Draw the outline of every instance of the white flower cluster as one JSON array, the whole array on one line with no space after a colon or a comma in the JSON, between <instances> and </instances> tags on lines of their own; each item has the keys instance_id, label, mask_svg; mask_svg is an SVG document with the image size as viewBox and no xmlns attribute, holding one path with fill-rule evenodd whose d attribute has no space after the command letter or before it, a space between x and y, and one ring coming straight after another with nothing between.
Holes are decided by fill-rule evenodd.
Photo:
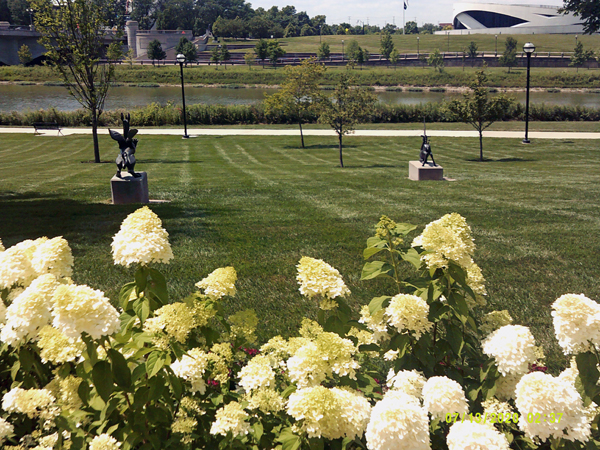
<instances>
[{"instance_id":1,"label":"white flower cluster","mask_svg":"<svg viewBox=\"0 0 600 450\"><path fill-rule=\"evenodd\" d=\"M246 435L250 430L250 426L246 420L249 418L249 415L245 412L240 404L236 402L231 402L226 405L217 411L215 420L211 426L210 433L214 435L218 434L226 436L230 431L234 437Z\"/></svg>"},{"instance_id":2,"label":"white flower cluster","mask_svg":"<svg viewBox=\"0 0 600 450\"><path fill-rule=\"evenodd\" d=\"M486 424L474 422L469 420L462 422L457 422L452 425L446 438L449 450L509 450L509 444L505 436L498 431L493 427Z\"/></svg>"},{"instance_id":3,"label":"white flower cluster","mask_svg":"<svg viewBox=\"0 0 600 450\"><path fill-rule=\"evenodd\" d=\"M300 293L310 298L317 295L321 296L328 299L332 299L339 296L344 297L351 292L346 286L338 270L321 260L308 257L302 257L297 265L298 273L296 277L300 285ZM333 309L338 305L334 302L321 302L321 309Z\"/></svg>"},{"instance_id":4,"label":"white flower cluster","mask_svg":"<svg viewBox=\"0 0 600 450\"><path fill-rule=\"evenodd\" d=\"M591 432L589 420L585 413L581 397L573 385L562 379L540 372L533 372L523 376L517 385L515 405L520 415L518 425L528 438L544 441L549 438L562 438L572 441L586 442L590 437ZM530 416L536 417L537 413L547 420L532 420ZM553 421L549 419L558 413L562 413L561 417Z\"/></svg>"},{"instance_id":5,"label":"white flower cluster","mask_svg":"<svg viewBox=\"0 0 600 450\"><path fill-rule=\"evenodd\" d=\"M403 392L392 390L387 392L384 398L373 407L370 420L366 430L367 449L372 450L430 450L429 421L427 412L420 404L418 399Z\"/></svg>"},{"instance_id":6,"label":"white flower cluster","mask_svg":"<svg viewBox=\"0 0 600 450\"><path fill-rule=\"evenodd\" d=\"M60 364L76 360L83 352L85 345L81 338L71 338L66 336L59 330L47 324L40 330L37 344L40 349L40 356L43 362L51 361L55 364Z\"/></svg>"},{"instance_id":7,"label":"white flower cluster","mask_svg":"<svg viewBox=\"0 0 600 450\"><path fill-rule=\"evenodd\" d=\"M591 344L600 349L600 304L582 295L570 294L565 294L556 300L552 305L553 322L556 336L565 354L573 354L589 350Z\"/></svg>"},{"instance_id":8,"label":"white flower cluster","mask_svg":"<svg viewBox=\"0 0 600 450\"><path fill-rule=\"evenodd\" d=\"M119 324L119 312L110 304L110 300L104 296L103 292L96 290L84 285L61 285L55 290L53 298L53 325L68 337L77 338L83 333L87 333L94 339L98 339L102 336L110 335L117 331Z\"/></svg>"},{"instance_id":9,"label":"white flower cluster","mask_svg":"<svg viewBox=\"0 0 600 450\"><path fill-rule=\"evenodd\" d=\"M122 223L119 231L113 238L112 247L114 263L128 267L135 262L144 265L154 262L163 263L167 263L174 257L168 239L168 233L162 226L160 218L146 206L145 206L127 216Z\"/></svg>"},{"instance_id":10,"label":"white flower cluster","mask_svg":"<svg viewBox=\"0 0 600 450\"><path fill-rule=\"evenodd\" d=\"M401 370L395 375L393 369L390 369L388 375L386 384L390 389L402 392L417 398L421 398L422 394L423 388L427 380L421 373L415 370L407 371L409 370Z\"/></svg>"},{"instance_id":11,"label":"white flower cluster","mask_svg":"<svg viewBox=\"0 0 600 450\"><path fill-rule=\"evenodd\" d=\"M121 445L115 438L105 433L103 433L94 437L89 446L89 450L118 450Z\"/></svg>"},{"instance_id":12,"label":"white flower cluster","mask_svg":"<svg viewBox=\"0 0 600 450\"><path fill-rule=\"evenodd\" d=\"M269 387L273 385L275 380L275 373L270 364L269 358L262 355L257 355L250 360L247 365L242 368L239 373L240 380L239 384L247 392L257 389Z\"/></svg>"},{"instance_id":13,"label":"white flower cluster","mask_svg":"<svg viewBox=\"0 0 600 450\"><path fill-rule=\"evenodd\" d=\"M429 306L426 301L419 297L414 295L402 294L398 294L391 299L389 305L385 311L385 316L390 324L397 329L399 333L408 332L412 332L417 339L432 328L433 324L428 320Z\"/></svg>"},{"instance_id":14,"label":"white flower cluster","mask_svg":"<svg viewBox=\"0 0 600 450\"><path fill-rule=\"evenodd\" d=\"M442 419L449 413L455 413L464 414L468 412L468 406L464 391L458 382L444 376L436 376L428 379L423 388L422 394L425 409L435 418Z\"/></svg>"},{"instance_id":15,"label":"white flower cluster","mask_svg":"<svg viewBox=\"0 0 600 450\"><path fill-rule=\"evenodd\" d=\"M51 417L53 413L52 408L55 402L55 398L48 389L24 389L16 387L4 395L2 401L2 409L10 413L15 412L25 414L31 418L38 417L47 418Z\"/></svg>"},{"instance_id":16,"label":"white flower cluster","mask_svg":"<svg viewBox=\"0 0 600 450\"><path fill-rule=\"evenodd\" d=\"M358 322L365 324L369 330L373 332L373 340L377 342L388 339L390 336L388 333L388 327L387 322L385 318L385 308L378 311L373 315L370 314L369 305L363 305L360 312L361 316Z\"/></svg>"},{"instance_id":17,"label":"white flower cluster","mask_svg":"<svg viewBox=\"0 0 600 450\"><path fill-rule=\"evenodd\" d=\"M300 388L318 385L334 373L355 379L355 371L361 366L352 358L357 349L350 340L341 338L336 333L322 332L313 340L306 338L297 342L302 344L287 361L288 376Z\"/></svg>"},{"instance_id":18,"label":"white flower cluster","mask_svg":"<svg viewBox=\"0 0 600 450\"><path fill-rule=\"evenodd\" d=\"M502 375L515 374L522 374L528 371L530 365L536 360L535 345L535 340L530 330L526 327L518 325L506 325L493 332L482 343L483 352L488 355L494 357L498 370Z\"/></svg>"},{"instance_id":19,"label":"white flower cluster","mask_svg":"<svg viewBox=\"0 0 600 450\"><path fill-rule=\"evenodd\" d=\"M200 394L204 394L206 390L206 384L203 376L208 366L208 356L205 352L198 348L189 350L187 355L184 355L181 359L171 364L171 368L177 376L190 382L191 386L192 392L199 392Z\"/></svg>"},{"instance_id":20,"label":"white flower cluster","mask_svg":"<svg viewBox=\"0 0 600 450\"><path fill-rule=\"evenodd\" d=\"M71 250L66 240L61 237L56 237L43 242L37 247L33 253L31 261L33 269L39 274L50 273L54 275L58 278L72 276L72 267L74 262Z\"/></svg>"},{"instance_id":21,"label":"white flower cluster","mask_svg":"<svg viewBox=\"0 0 600 450\"><path fill-rule=\"evenodd\" d=\"M226 295L234 297L236 293L235 283L237 279L237 274L234 268L230 266L231 267L220 268L216 269L206 277L194 285L200 289L204 289L206 295L212 299L217 300Z\"/></svg>"},{"instance_id":22,"label":"white flower cluster","mask_svg":"<svg viewBox=\"0 0 600 450\"><path fill-rule=\"evenodd\" d=\"M287 406L287 413L300 423L300 427L309 437L322 437L326 439L336 439L344 437L361 437L368 423L371 410L369 402L362 396L344 389L334 388L329 389L322 386L317 386L298 390L290 395Z\"/></svg>"},{"instance_id":23,"label":"white flower cluster","mask_svg":"<svg viewBox=\"0 0 600 450\"><path fill-rule=\"evenodd\" d=\"M14 426L1 417L0 419L0 445L7 439L5 438L11 437L14 432Z\"/></svg>"}]
</instances>

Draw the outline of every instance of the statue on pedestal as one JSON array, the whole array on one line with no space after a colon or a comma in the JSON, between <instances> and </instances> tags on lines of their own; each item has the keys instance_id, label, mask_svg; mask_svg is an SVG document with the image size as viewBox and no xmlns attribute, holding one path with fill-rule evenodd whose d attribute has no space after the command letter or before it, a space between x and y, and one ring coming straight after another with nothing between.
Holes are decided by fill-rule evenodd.
<instances>
[{"instance_id":1,"label":"statue on pedestal","mask_svg":"<svg viewBox=\"0 0 600 450\"><path fill-rule=\"evenodd\" d=\"M135 153L138 140L133 138L138 133L138 129L130 129L130 113L125 116L121 113L121 119L123 123L123 135L113 130L108 129L112 139L118 141L120 152L115 161L118 169L116 174L117 178L121 178L121 172L124 168L135 178L142 176L134 171L136 160L134 155Z\"/></svg>"}]
</instances>

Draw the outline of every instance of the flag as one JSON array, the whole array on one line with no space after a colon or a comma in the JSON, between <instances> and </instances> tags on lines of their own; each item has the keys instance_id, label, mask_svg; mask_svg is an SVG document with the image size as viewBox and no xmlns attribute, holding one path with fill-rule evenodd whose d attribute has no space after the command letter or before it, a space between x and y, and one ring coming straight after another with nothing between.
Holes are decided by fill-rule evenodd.
<instances>
[{"instance_id":1,"label":"flag","mask_svg":"<svg viewBox=\"0 0 600 450\"><path fill-rule=\"evenodd\" d=\"M406 0L404 3L404 10L406 10L408 5L407 4Z\"/></svg>"}]
</instances>

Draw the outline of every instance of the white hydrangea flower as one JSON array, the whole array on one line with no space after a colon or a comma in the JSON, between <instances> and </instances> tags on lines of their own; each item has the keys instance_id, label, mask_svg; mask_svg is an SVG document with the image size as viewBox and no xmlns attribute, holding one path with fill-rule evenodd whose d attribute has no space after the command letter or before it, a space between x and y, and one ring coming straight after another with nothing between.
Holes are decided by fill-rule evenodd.
<instances>
[{"instance_id":1,"label":"white hydrangea flower","mask_svg":"<svg viewBox=\"0 0 600 450\"><path fill-rule=\"evenodd\" d=\"M509 374L505 376L501 375L496 384L496 391L495 395L498 399L506 401L512 399L514 399L516 386L524 374Z\"/></svg>"},{"instance_id":2,"label":"white hydrangea flower","mask_svg":"<svg viewBox=\"0 0 600 450\"><path fill-rule=\"evenodd\" d=\"M385 311L385 316L388 322L397 329L399 333L408 332L413 332L417 339L432 328L433 324L428 320L429 306L426 301L419 297L413 295L403 294L398 294L391 299L389 305Z\"/></svg>"},{"instance_id":3,"label":"white hydrangea flower","mask_svg":"<svg viewBox=\"0 0 600 450\"><path fill-rule=\"evenodd\" d=\"M582 294L578 295L574 294L565 294L557 299L552 305L553 322L556 336L565 354L574 354L586 351L590 349L590 341L596 348L600 348L600 304L588 298Z\"/></svg>"},{"instance_id":4,"label":"white hydrangea flower","mask_svg":"<svg viewBox=\"0 0 600 450\"><path fill-rule=\"evenodd\" d=\"M121 445L115 438L105 433L103 433L94 437L89 446L89 450L118 450Z\"/></svg>"},{"instance_id":5,"label":"white hydrangea flower","mask_svg":"<svg viewBox=\"0 0 600 450\"><path fill-rule=\"evenodd\" d=\"M237 273L233 267L229 266L224 268L219 268L215 270L206 277L194 285L200 289L204 289L206 295L215 300L219 299L224 296L235 296L236 292L235 283L237 279Z\"/></svg>"},{"instance_id":6,"label":"white hydrangea flower","mask_svg":"<svg viewBox=\"0 0 600 450\"><path fill-rule=\"evenodd\" d=\"M15 285L26 287L39 275L34 269L31 262L34 253L38 246L45 242L48 238L44 237L33 240L25 240L15 245L0 253L0 289L8 289Z\"/></svg>"},{"instance_id":7,"label":"white hydrangea flower","mask_svg":"<svg viewBox=\"0 0 600 450\"><path fill-rule=\"evenodd\" d=\"M297 265L298 273L296 277L300 285L300 292L309 298L318 295L331 299L335 298L339 296L344 297L351 292L346 286L338 270L321 260L308 257L302 257ZM322 309L331 309L336 306L330 302L324 304Z\"/></svg>"},{"instance_id":8,"label":"white hydrangea flower","mask_svg":"<svg viewBox=\"0 0 600 450\"><path fill-rule=\"evenodd\" d=\"M409 370L402 370L395 374L391 368L387 378L387 385L390 389L402 392L417 398L421 398L422 394L423 388L427 380L421 373L415 370L407 371Z\"/></svg>"},{"instance_id":9,"label":"white hydrangea flower","mask_svg":"<svg viewBox=\"0 0 600 450\"><path fill-rule=\"evenodd\" d=\"M505 436L494 428L488 425L467 420L463 422L457 422L452 425L447 436L447 442L449 450L509 450L509 444Z\"/></svg>"},{"instance_id":10,"label":"white hydrangea flower","mask_svg":"<svg viewBox=\"0 0 600 450\"><path fill-rule=\"evenodd\" d=\"M369 402L361 395L343 389L335 388L329 389L322 386L316 386L298 390L289 396L287 407L287 413L299 422L300 429L307 433L308 437L322 437L326 439L336 439L344 437L361 437L367 425L371 409Z\"/></svg>"},{"instance_id":11,"label":"white hydrangea flower","mask_svg":"<svg viewBox=\"0 0 600 450\"><path fill-rule=\"evenodd\" d=\"M7 438L12 436L14 432L14 427L13 425L2 418L0 418L0 446Z\"/></svg>"},{"instance_id":12,"label":"white hydrangea flower","mask_svg":"<svg viewBox=\"0 0 600 450\"><path fill-rule=\"evenodd\" d=\"M247 365L242 368L239 373L240 380L239 384L247 392L257 389L270 387L274 384L275 378L275 373L271 367L269 359L265 356L261 355L257 355L250 360Z\"/></svg>"},{"instance_id":13,"label":"white hydrangea flower","mask_svg":"<svg viewBox=\"0 0 600 450\"><path fill-rule=\"evenodd\" d=\"M174 257L168 239L168 233L162 226L160 218L146 206L144 206L125 218L121 225L120 230L114 237L112 244L113 257L115 264L119 264L128 267L134 263L146 265L153 262L163 263L167 263Z\"/></svg>"},{"instance_id":14,"label":"white hydrangea flower","mask_svg":"<svg viewBox=\"0 0 600 450\"><path fill-rule=\"evenodd\" d=\"M2 401L2 409L10 413L15 412L25 414L31 418L38 417L47 418L49 413L53 412L51 410L56 400L49 390L45 389L24 389L16 387L4 395Z\"/></svg>"},{"instance_id":15,"label":"white hydrangea flower","mask_svg":"<svg viewBox=\"0 0 600 450\"><path fill-rule=\"evenodd\" d=\"M418 399L401 391L391 390L372 409L370 420L366 430L367 449L372 450L430 450L429 419L427 412L420 404Z\"/></svg>"},{"instance_id":16,"label":"white hydrangea flower","mask_svg":"<svg viewBox=\"0 0 600 450\"><path fill-rule=\"evenodd\" d=\"M7 309L3 301L0 298L0 329L2 325L6 323L6 313Z\"/></svg>"},{"instance_id":17,"label":"white hydrangea flower","mask_svg":"<svg viewBox=\"0 0 600 450\"><path fill-rule=\"evenodd\" d=\"M518 425L528 438L544 441L550 438L562 438L572 441L586 442L590 438L591 432L589 420L586 414L581 397L573 385L566 381L541 372L534 372L523 376L517 385L515 405L520 415ZM560 421L557 415L561 414ZM539 420L535 420L537 416Z\"/></svg>"},{"instance_id":18,"label":"white hydrangea flower","mask_svg":"<svg viewBox=\"0 0 600 450\"><path fill-rule=\"evenodd\" d=\"M171 364L171 368L177 376L190 382L192 392L198 392L203 395L206 390L206 384L203 376L208 366L208 356L205 352L198 348L195 348L188 351L188 354L183 356L181 360L176 361Z\"/></svg>"},{"instance_id":19,"label":"white hydrangea flower","mask_svg":"<svg viewBox=\"0 0 600 450\"><path fill-rule=\"evenodd\" d=\"M218 434L226 436L228 432L231 432L234 437L246 435L250 430L250 425L247 421L249 415L245 412L240 404L236 402L231 402L226 405L217 411L215 420L212 424L210 431L210 433L214 435Z\"/></svg>"},{"instance_id":20,"label":"white hydrangea flower","mask_svg":"<svg viewBox=\"0 0 600 450\"><path fill-rule=\"evenodd\" d=\"M385 316L386 309L382 309L376 312L375 315L370 315L369 305L363 305L360 312L361 316L358 322L365 324L373 333L373 339L376 343L390 338L388 331L388 325Z\"/></svg>"},{"instance_id":21,"label":"white hydrangea flower","mask_svg":"<svg viewBox=\"0 0 600 450\"><path fill-rule=\"evenodd\" d=\"M38 274L50 273L59 278L71 277L73 272L72 266L74 262L71 250L66 240L61 236L45 241L38 246L33 253L31 262L34 269Z\"/></svg>"},{"instance_id":22,"label":"white hydrangea flower","mask_svg":"<svg viewBox=\"0 0 600 450\"><path fill-rule=\"evenodd\" d=\"M482 403L482 407L484 408L484 416L491 417L491 414L493 414L497 417L502 417L505 422L507 417L511 417L514 412L513 408L507 402L501 401L495 398L490 398Z\"/></svg>"},{"instance_id":23,"label":"white hydrangea flower","mask_svg":"<svg viewBox=\"0 0 600 450\"><path fill-rule=\"evenodd\" d=\"M56 290L60 285L53 274L45 274L35 279L21 294L16 297L6 310L6 323L0 333L0 340L14 347L22 341L28 341L37 337L39 330L50 322L52 318L51 311L51 300Z\"/></svg>"},{"instance_id":24,"label":"white hydrangea flower","mask_svg":"<svg viewBox=\"0 0 600 450\"><path fill-rule=\"evenodd\" d=\"M412 245L414 247L419 246L430 253L421 256L421 258L426 264L429 269L447 268L450 260L467 269L473 264L472 258L475 248L470 228L465 219L457 213L448 214L437 220L427 225L421 235L414 239Z\"/></svg>"},{"instance_id":25,"label":"white hydrangea flower","mask_svg":"<svg viewBox=\"0 0 600 450\"><path fill-rule=\"evenodd\" d=\"M74 361L80 357L85 347L85 345L81 338L71 338L66 336L59 330L47 324L40 330L37 344L40 349L40 357L44 363L49 361L55 364L61 364L67 362Z\"/></svg>"},{"instance_id":26,"label":"white hydrangea flower","mask_svg":"<svg viewBox=\"0 0 600 450\"><path fill-rule=\"evenodd\" d=\"M437 376L428 379L423 388L422 394L425 408L434 418L444 419L448 413L455 413L464 414L468 412L468 404L463 390L459 383L445 376Z\"/></svg>"},{"instance_id":27,"label":"white hydrangea flower","mask_svg":"<svg viewBox=\"0 0 600 450\"><path fill-rule=\"evenodd\" d=\"M257 409L266 414L275 414L284 409L285 405L285 401L281 395L274 389L270 388L260 388L249 393L245 396L245 400L248 401L248 409L254 410Z\"/></svg>"},{"instance_id":28,"label":"white hydrangea flower","mask_svg":"<svg viewBox=\"0 0 600 450\"><path fill-rule=\"evenodd\" d=\"M119 313L110 303L109 299L105 297L103 292L96 290L84 285L61 285L56 290L52 299L54 316L53 325L68 337L79 338L82 333L87 333L94 339L98 339L102 336L108 336L116 332L119 326Z\"/></svg>"},{"instance_id":29,"label":"white hydrangea flower","mask_svg":"<svg viewBox=\"0 0 600 450\"><path fill-rule=\"evenodd\" d=\"M5 250L5 248L1 239L0 240L0 252L6 251Z\"/></svg>"},{"instance_id":30,"label":"white hydrangea flower","mask_svg":"<svg viewBox=\"0 0 600 450\"><path fill-rule=\"evenodd\" d=\"M506 325L493 332L482 343L482 348L484 353L494 358L499 371L502 375L515 374L521 374L527 372L530 366L536 359L535 340L530 330L526 327L518 325Z\"/></svg>"}]
</instances>

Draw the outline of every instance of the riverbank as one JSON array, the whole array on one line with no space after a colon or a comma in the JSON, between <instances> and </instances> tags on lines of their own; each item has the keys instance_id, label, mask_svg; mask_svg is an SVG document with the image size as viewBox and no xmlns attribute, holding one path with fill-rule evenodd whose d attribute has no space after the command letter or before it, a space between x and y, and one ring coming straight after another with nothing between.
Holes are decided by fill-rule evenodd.
<instances>
[{"instance_id":1,"label":"riverbank","mask_svg":"<svg viewBox=\"0 0 600 450\"><path fill-rule=\"evenodd\" d=\"M430 88L443 87L447 89L463 89L471 84L476 70L481 68L467 66L463 68L451 66L440 73L427 66L420 68L368 67L351 69L345 68L328 68L321 82L322 86L326 88L334 85L338 82L341 75L350 72L355 85L377 88ZM285 80L285 71L282 67L275 68L268 66L216 66L190 65L184 72L186 85L240 87L271 87L281 85ZM599 90L600 82L600 70L596 69L534 68L531 72L531 87L543 89L582 89ZM132 85L143 87L158 87L162 85L180 85L180 72L178 66L130 66L122 64L115 68L115 84ZM59 76L48 67L40 67L2 66L0 70L0 82L19 83L40 83L58 85L62 82ZM526 83L526 71L522 68L512 68L510 73L504 68L488 68L486 72L488 76L488 86L493 88L514 89L523 89Z\"/></svg>"}]
</instances>

